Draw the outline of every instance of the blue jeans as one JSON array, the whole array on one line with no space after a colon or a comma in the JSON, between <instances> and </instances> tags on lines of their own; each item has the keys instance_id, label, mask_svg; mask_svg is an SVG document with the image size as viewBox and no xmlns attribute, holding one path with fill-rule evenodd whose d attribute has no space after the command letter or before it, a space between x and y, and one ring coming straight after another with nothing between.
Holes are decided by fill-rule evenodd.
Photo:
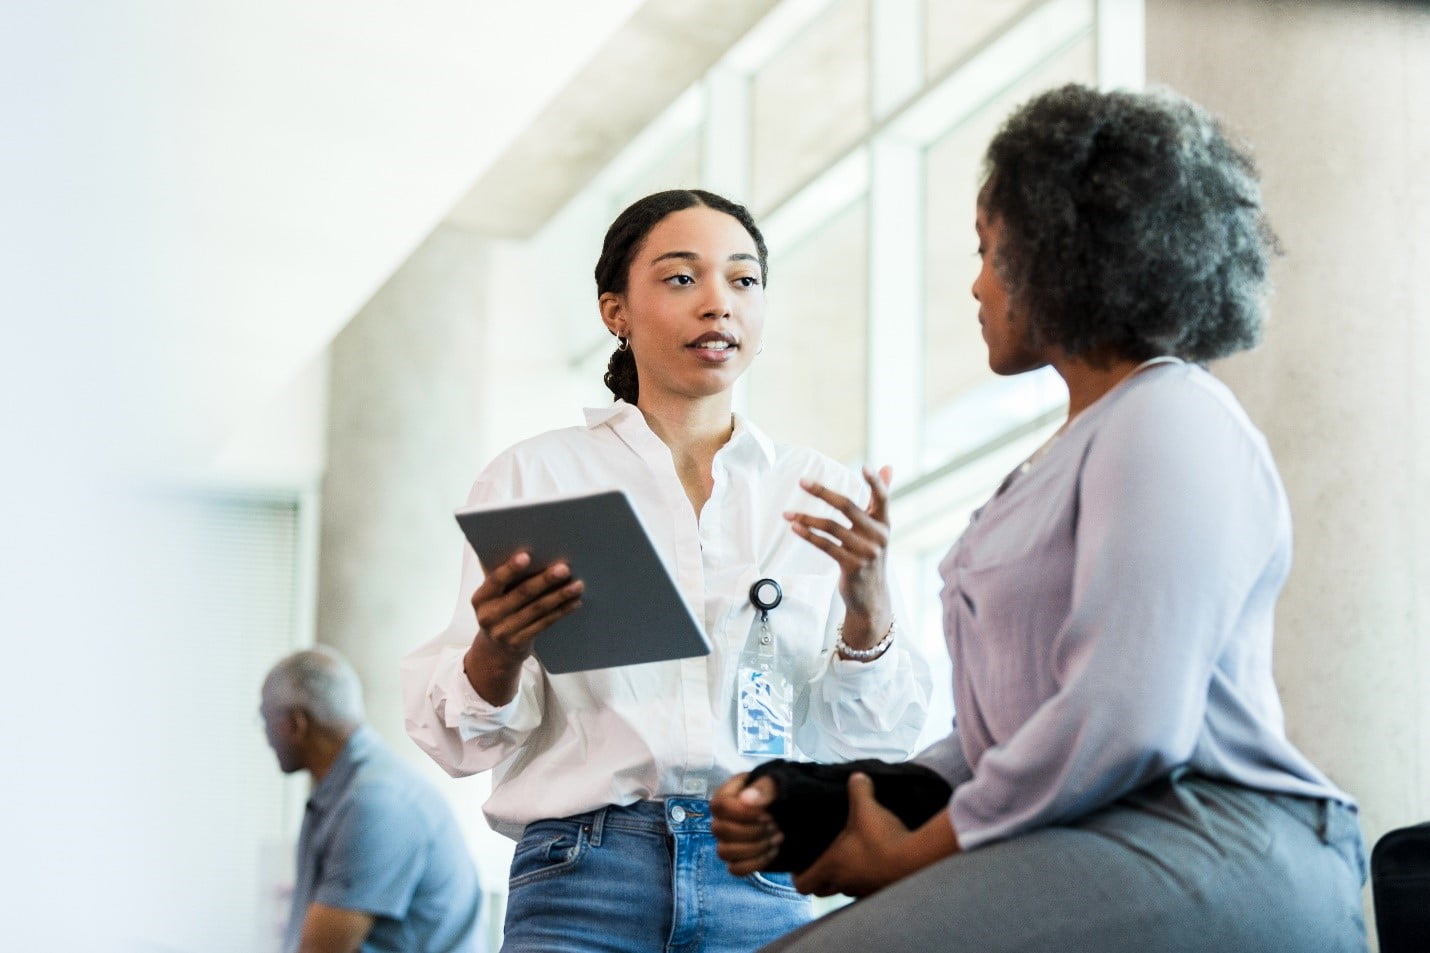
<instances>
[{"instance_id":1,"label":"blue jeans","mask_svg":"<svg viewBox=\"0 0 1430 953\"><path fill-rule=\"evenodd\" d=\"M810 900L793 889L788 874L757 874L742 878L733 877L716 854L707 801L694 798L671 798L665 801L645 801L624 807L613 806L568 818L537 821L527 826L513 856L503 953L747 953L810 920Z\"/></svg>"}]
</instances>

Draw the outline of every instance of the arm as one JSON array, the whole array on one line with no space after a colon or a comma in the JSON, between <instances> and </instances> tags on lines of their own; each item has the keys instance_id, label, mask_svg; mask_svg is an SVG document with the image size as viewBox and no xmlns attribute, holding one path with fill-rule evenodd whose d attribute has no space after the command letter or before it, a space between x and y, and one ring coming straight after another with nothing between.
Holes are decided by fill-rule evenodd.
<instances>
[{"instance_id":1,"label":"arm","mask_svg":"<svg viewBox=\"0 0 1430 953\"><path fill-rule=\"evenodd\" d=\"M490 769L520 747L541 722L544 703L543 683L538 662L532 657L520 663L515 694L504 705L494 704L481 696L465 672L466 657L473 644L478 627L471 600L484 579L472 549L464 543L461 592L451 623L442 633L405 656L400 665L406 731L413 741L450 775L463 776Z\"/></svg>"},{"instance_id":2,"label":"arm","mask_svg":"<svg viewBox=\"0 0 1430 953\"><path fill-rule=\"evenodd\" d=\"M817 761L838 762L870 757L902 761L913 752L925 721L932 687L929 671L906 632L896 632L889 649L873 661L841 659L833 648L841 622L844 642L857 650L875 645L898 619L907 619L888 579L888 467L876 474L866 469L863 474L871 495L865 507L824 484L805 481L805 491L833 507L841 519L818 517L804 513L786 513L793 532L832 558L841 569L838 587L834 594L827 641L831 654L825 667L808 685L809 703L804 723L796 726L796 744L805 755Z\"/></svg>"},{"instance_id":3,"label":"arm","mask_svg":"<svg viewBox=\"0 0 1430 953\"><path fill-rule=\"evenodd\" d=\"M941 812L912 832L875 800L873 785L867 775L855 774L849 780L850 812L845 830L812 866L794 877L794 885L802 892L823 896L835 894L863 897L960 851L959 841L947 811Z\"/></svg>"},{"instance_id":4,"label":"arm","mask_svg":"<svg viewBox=\"0 0 1430 953\"><path fill-rule=\"evenodd\" d=\"M377 918L401 920L408 915L412 899L429 865L428 837L410 788L401 780L385 779L378 781L359 781L333 817L331 831L317 864L318 876L303 926L300 950L354 950L367 936Z\"/></svg>"},{"instance_id":5,"label":"arm","mask_svg":"<svg viewBox=\"0 0 1430 953\"><path fill-rule=\"evenodd\" d=\"M979 759L974 778L954 791L949 814L965 848L1088 813L1190 760L1204 729L1208 688L1216 662L1238 631L1252 594L1279 587L1288 535L1284 497L1263 445L1235 411L1195 383L1127 397L1100 426L1086 451L1077 487L1072 565L1063 570L1033 557L1002 569L1002 588L984 593L984 601L1016 599L1028 573L1070 572L1070 605L1037 664L1046 665L1056 689Z\"/></svg>"},{"instance_id":6,"label":"arm","mask_svg":"<svg viewBox=\"0 0 1430 953\"><path fill-rule=\"evenodd\" d=\"M510 578L523 567L515 560L485 577L471 548L464 543L459 598L448 627L436 637L407 655L401 664L405 727L411 739L451 775L462 776L490 769L522 746L542 720L544 704L543 678L539 664L531 655L530 639L561 615L576 609L580 586L552 573L555 567L510 591ZM521 481L510 455L495 460L473 487L468 504L500 502L516 498Z\"/></svg>"},{"instance_id":7,"label":"arm","mask_svg":"<svg viewBox=\"0 0 1430 953\"><path fill-rule=\"evenodd\" d=\"M298 953L357 953L373 926L374 918L370 915L359 911L327 906L320 903L311 903L304 918Z\"/></svg>"}]
</instances>

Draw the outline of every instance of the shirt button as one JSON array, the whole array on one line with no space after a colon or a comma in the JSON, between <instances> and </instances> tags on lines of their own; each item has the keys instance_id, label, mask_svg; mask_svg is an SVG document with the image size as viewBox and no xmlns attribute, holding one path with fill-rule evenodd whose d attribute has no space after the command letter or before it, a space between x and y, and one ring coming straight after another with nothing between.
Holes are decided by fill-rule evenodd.
<instances>
[{"instance_id":1,"label":"shirt button","mask_svg":"<svg viewBox=\"0 0 1430 953\"><path fill-rule=\"evenodd\" d=\"M706 792L706 782L698 778L689 778L683 781L683 792L688 795L703 796Z\"/></svg>"},{"instance_id":2,"label":"shirt button","mask_svg":"<svg viewBox=\"0 0 1430 953\"><path fill-rule=\"evenodd\" d=\"M676 823L682 823L686 818L686 812L684 808L678 805L672 807L670 813L671 819Z\"/></svg>"}]
</instances>

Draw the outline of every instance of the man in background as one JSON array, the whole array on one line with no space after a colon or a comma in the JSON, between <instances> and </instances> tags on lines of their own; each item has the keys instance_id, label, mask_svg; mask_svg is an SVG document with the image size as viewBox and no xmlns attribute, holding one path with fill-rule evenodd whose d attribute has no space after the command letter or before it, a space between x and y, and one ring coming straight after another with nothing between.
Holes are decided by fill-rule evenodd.
<instances>
[{"instance_id":1,"label":"man in background","mask_svg":"<svg viewBox=\"0 0 1430 953\"><path fill-rule=\"evenodd\" d=\"M480 881L452 812L443 797L411 767L389 751L372 728L365 726L361 687L354 669L337 653L324 647L290 654L274 666L264 681L260 709L269 743L285 773L307 770L313 783L299 839L293 904L283 948L284 953L476 953L481 896Z\"/></svg>"}]
</instances>

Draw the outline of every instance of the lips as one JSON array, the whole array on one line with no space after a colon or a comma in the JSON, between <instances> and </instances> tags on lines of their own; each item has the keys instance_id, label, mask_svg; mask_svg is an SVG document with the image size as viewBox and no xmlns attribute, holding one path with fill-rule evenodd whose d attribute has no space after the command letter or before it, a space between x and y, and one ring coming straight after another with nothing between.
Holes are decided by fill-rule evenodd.
<instances>
[{"instance_id":1,"label":"lips","mask_svg":"<svg viewBox=\"0 0 1430 953\"><path fill-rule=\"evenodd\" d=\"M732 334L715 331L709 331L685 345L687 350L698 362L708 366L722 366L735 360L740 348L739 342Z\"/></svg>"},{"instance_id":2,"label":"lips","mask_svg":"<svg viewBox=\"0 0 1430 953\"><path fill-rule=\"evenodd\" d=\"M711 351L722 351L738 349L739 345L735 337L727 333L711 331L704 334L688 344L686 347Z\"/></svg>"}]
</instances>

